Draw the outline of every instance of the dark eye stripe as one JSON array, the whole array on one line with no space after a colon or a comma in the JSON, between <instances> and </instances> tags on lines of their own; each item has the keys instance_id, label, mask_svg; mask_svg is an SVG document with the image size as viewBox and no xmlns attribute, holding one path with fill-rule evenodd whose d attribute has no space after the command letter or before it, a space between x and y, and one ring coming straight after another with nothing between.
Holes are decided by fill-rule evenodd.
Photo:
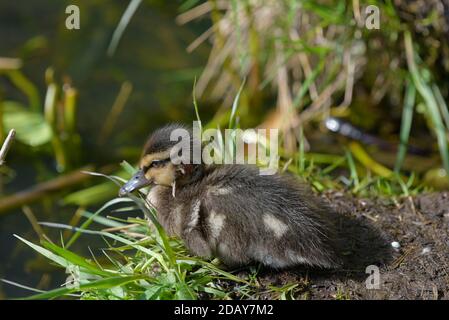
<instances>
[{"instance_id":1,"label":"dark eye stripe","mask_svg":"<svg viewBox=\"0 0 449 320\"><path fill-rule=\"evenodd\" d=\"M170 158L166 158L168 159L154 160L148 165L142 167L142 169L145 173L149 169L153 167L158 167L165 164L170 161Z\"/></svg>"},{"instance_id":2,"label":"dark eye stripe","mask_svg":"<svg viewBox=\"0 0 449 320\"><path fill-rule=\"evenodd\" d=\"M157 160L153 160L150 166L152 167L161 165L166 163L171 160L168 157L167 159Z\"/></svg>"}]
</instances>

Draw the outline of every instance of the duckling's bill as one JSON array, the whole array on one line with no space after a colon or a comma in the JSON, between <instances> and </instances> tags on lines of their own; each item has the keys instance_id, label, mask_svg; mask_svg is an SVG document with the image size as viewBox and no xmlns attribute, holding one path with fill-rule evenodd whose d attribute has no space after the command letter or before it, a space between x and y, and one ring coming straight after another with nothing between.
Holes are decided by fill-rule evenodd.
<instances>
[{"instance_id":1,"label":"duckling's bill","mask_svg":"<svg viewBox=\"0 0 449 320\"><path fill-rule=\"evenodd\" d=\"M122 197L134 191L142 188L151 184L152 182L153 181L147 179L143 170L141 169L137 171L135 175L122 186L119 191L119 196Z\"/></svg>"}]
</instances>

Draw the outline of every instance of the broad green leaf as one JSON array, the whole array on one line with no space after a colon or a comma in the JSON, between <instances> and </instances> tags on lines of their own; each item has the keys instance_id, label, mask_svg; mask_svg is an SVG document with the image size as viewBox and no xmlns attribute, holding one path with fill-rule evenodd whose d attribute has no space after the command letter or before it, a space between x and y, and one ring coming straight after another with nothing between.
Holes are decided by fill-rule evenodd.
<instances>
[{"instance_id":1,"label":"broad green leaf","mask_svg":"<svg viewBox=\"0 0 449 320\"><path fill-rule=\"evenodd\" d=\"M182 283L179 283L176 289L175 298L175 299L182 300L195 300L196 298L195 294L194 294L186 284Z\"/></svg>"},{"instance_id":2,"label":"broad green leaf","mask_svg":"<svg viewBox=\"0 0 449 320\"><path fill-rule=\"evenodd\" d=\"M41 114L30 110L18 103L13 101L5 101L2 103L3 109L3 115L4 127L6 131L14 128L16 131L16 139L25 144L31 146L39 146L48 143L52 137L52 132L50 127Z\"/></svg>"},{"instance_id":3,"label":"broad green leaf","mask_svg":"<svg viewBox=\"0 0 449 320\"><path fill-rule=\"evenodd\" d=\"M151 287L144 292L144 299L149 300L156 300L158 297L161 290L162 290L162 286L158 285L156 285Z\"/></svg>"}]
</instances>

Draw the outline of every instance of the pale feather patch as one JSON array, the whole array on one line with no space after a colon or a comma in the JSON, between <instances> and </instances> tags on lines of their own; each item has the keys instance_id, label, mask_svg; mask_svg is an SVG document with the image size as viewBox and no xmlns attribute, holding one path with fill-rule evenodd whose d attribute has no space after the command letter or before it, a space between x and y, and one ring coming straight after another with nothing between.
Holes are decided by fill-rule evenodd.
<instances>
[{"instance_id":1,"label":"pale feather patch","mask_svg":"<svg viewBox=\"0 0 449 320\"><path fill-rule=\"evenodd\" d=\"M288 262L283 259L281 259L278 257L274 257L272 253L266 248L262 246L257 246L253 248L252 247L253 257L256 261L258 261L262 263L262 264L276 268L282 268L288 266Z\"/></svg>"},{"instance_id":2,"label":"pale feather patch","mask_svg":"<svg viewBox=\"0 0 449 320\"><path fill-rule=\"evenodd\" d=\"M191 211L190 220L187 225L188 226L188 230L191 230L197 226L199 219L199 215L201 202L200 200L196 200L193 204L191 208Z\"/></svg>"},{"instance_id":3,"label":"pale feather patch","mask_svg":"<svg viewBox=\"0 0 449 320\"><path fill-rule=\"evenodd\" d=\"M223 243L219 243L218 246L218 251L219 255L224 256L228 256L230 254L230 250L228 246L227 245Z\"/></svg>"},{"instance_id":4,"label":"pale feather patch","mask_svg":"<svg viewBox=\"0 0 449 320\"><path fill-rule=\"evenodd\" d=\"M145 174L145 176L148 180L153 181L154 181L155 184L159 185L168 186L172 186L172 184L175 180L175 169L173 165L174 164L169 163L169 164L163 167L157 168L152 168L148 170Z\"/></svg>"},{"instance_id":5,"label":"pale feather patch","mask_svg":"<svg viewBox=\"0 0 449 320\"><path fill-rule=\"evenodd\" d=\"M157 186L154 186L148 193L146 198L149 203L154 207L157 208L159 201L159 191Z\"/></svg>"},{"instance_id":6,"label":"pale feather patch","mask_svg":"<svg viewBox=\"0 0 449 320\"><path fill-rule=\"evenodd\" d=\"M217 214L216 212L212 210L209 217L209 223L212 237L216 239L217 238L218 238L223 228L226 217L225 215L221 214Z\"/></svg>"},{"instance_id":7,"label":"pale feather patch","mask_svg":"<svg viewBox=\"0 0 449 320\"><path fill-rule=\"evenodd\" d=\"M182 216L182 212L184 208L182 205L179 205L178 207L177 205L173 211L172 218L173 216L173 228L172 232L176 235L180 235L181 233Z\"/></svg>"},{"instance_id":8,"label":"pale feather patch","mask_svg":"<svg viewBox=\"0 0 449 320\"><path fill-rule=\"evenodd\" d=\"M213 187L210 192L214 195L227 195L232 193L232 189L229 187Z\"/></svg>"},{"instance_id":9,"label":"pale feather patch","mask_svg":"<svg viewBox=\"0 0 449 320\"><path fill-rule=\"evenodd\" d=\"M176 181L173 181L172 186L172 195L174 199L176 196Z\"/></svg>"},{"instance_id":10,"label":"pale feather patch","mask_svg":"<svg viewBox=\"0 0 449 320\"><path fill-rule=\"evenodd\" d=\"M263 221L265 225L265 227L273 232L277 238L279 238L283 236L287 231L288 230L288 226L280 220L272 215L270 214L264 214L263 217Z\"/></svg>"},{"instance_id":11,"label":"pale feather patch","mask_svg":"<svg viewBox=\"0 0 449 320\"><path fill-rule=\"evenodd\" d=\"M307 265L311 264L310 261L298 254L292 250L287 250L287 255L289 259L291 262L299 264L303 264Z\"/></svg>"}]
</instances>

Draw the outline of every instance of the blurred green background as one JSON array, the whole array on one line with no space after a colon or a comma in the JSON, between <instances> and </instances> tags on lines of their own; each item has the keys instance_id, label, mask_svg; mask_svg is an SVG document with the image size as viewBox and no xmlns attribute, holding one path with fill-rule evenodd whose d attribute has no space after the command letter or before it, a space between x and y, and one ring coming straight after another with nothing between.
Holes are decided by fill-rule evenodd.
<instances>
[{"instance_id":1,"label":"blurred green background","mask_svg":"<svg viewBox=\"0 0 449 320\"><path fill-rule=\"evenodd\" d=\"M203 27L204 22L181 27L174 22L179 10L179 2L148 1L138 9L113 56L109 57L106 52L115 28L127 6L127 1L78 1L32 0L34 1L0 2L0 57L12 57L21 59L20 78L26 78L25 86L32 85L31 96L36 95L39 111L43 110L47 86L45 75L50 66L54 71L54 80L61 92L63 86L73 86L77 92L76 115L76 132L79 136L79 143L73 153L66 150L68 164L66 168L59 167L50 141L31 147L17 140L8 155L7 167L2 167L0 174L0 204L3 196L12 194L30 187L36 183L54 178L62 173L92 162L97 167L108 164L117 164L124 159L137 160L141 146L152 129L168 121L191 121L194 117L191 95L193 80L207 60L208 47L204 46L190 55L185 49ZM0 214L0 277L23 283L34 284L44 288L54 285L63 275L53 279L47 263L17 243L12 233L20 234L30 239L37 239L30 224L20 207ZM73 207L62 206L62 196L74 188L68 188L31 207L38 220L67 222L73 214ZM5 101L15 101L24 109L30 109L30 96L11 80L10 71L0 70L0 104ZM99 134L123 85L129 92L129 97L112 130L99 142ZM67 30L65 26L65 9L70 3L79 5L81 13L81 30ZM24 295L24 291L12 286L0 284L0 297ZM24 114L24 126L30 128L32 137L38 134L28 121L31 115ZM42 139L46 140L44 131Z\"/></svg>"}]
</instances>

